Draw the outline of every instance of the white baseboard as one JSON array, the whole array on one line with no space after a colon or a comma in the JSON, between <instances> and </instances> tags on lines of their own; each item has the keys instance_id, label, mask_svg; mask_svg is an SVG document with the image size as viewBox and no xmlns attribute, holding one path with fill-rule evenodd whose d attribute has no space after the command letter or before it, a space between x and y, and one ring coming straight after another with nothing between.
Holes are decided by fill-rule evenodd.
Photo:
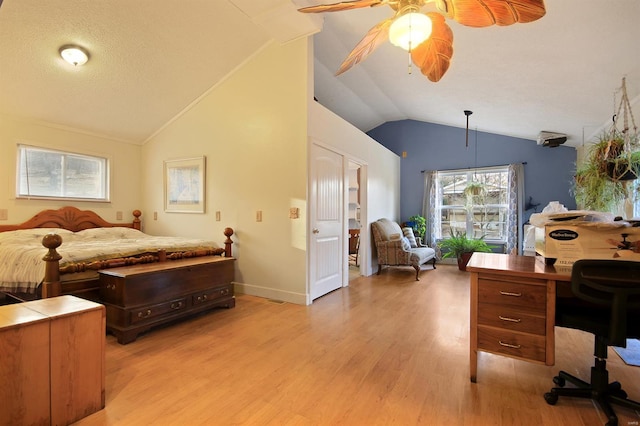
<instances>
[{"instance_id":1,"label":"white baseboard","mask_svg":"<svg viewBox=\"0 0 640 426\"><path fill-rule=\"evenodd\" d=\"M235 293L244 294L270 299L282 301L296 304L305 305L307 304L307 296L304 294L289 292L277 289L270 288L243 283L234 282L234 289Z\"/></svg>"}]
</instances>

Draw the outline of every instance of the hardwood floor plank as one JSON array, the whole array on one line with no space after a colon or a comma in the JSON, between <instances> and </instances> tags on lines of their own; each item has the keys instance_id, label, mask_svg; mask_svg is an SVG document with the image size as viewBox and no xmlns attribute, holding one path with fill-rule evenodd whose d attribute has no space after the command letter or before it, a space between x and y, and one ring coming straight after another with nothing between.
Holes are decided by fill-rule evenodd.
<instances>
[{"instance_id":1,"label":"hardwood floor plank","mask_svg":"<svg viewBox=\"0 0 640 426\"><path fill-rule=\"evenodd\" d=\"M424 271L417 283L411 269L388 268L379 276L352 279L349 287L330 293L307 306L279 303L239 294L235 309L215 311L142 334L135 342L120 346L112 335L107 337L106 408L76 423L82 425L414 425L556 425L591 426L605 423L602 414L587 400L561 399L556 406L549 406L541 396L553 386L552 378L561 368L587 379L593 362L593 336L576 330L556 328L556 364L552 368L480 352L478 364L478 384L469 381L469 275L450 265L439 265L437 270ZM612 380L619 379L631 398L640 400L640 367L626 366L613 350L609 353L608 366ZM628 409L616 408L620 425L638 424L640 414Z\"/></svg>"}]
</instances>

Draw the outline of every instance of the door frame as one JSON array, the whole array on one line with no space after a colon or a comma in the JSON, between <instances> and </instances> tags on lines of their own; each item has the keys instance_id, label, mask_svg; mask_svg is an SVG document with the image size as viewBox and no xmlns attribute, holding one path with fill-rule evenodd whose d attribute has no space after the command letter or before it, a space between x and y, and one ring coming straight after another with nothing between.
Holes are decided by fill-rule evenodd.
<instances>
[{"instance_id":1,"label":"door frame","mask_svg":"<svg viewBox=\"0 0 640 426\"><path fill-rule=\"evenodd\" d=\"M348 170L349 162L355 163L360 166L360 186L361 210L360 209L361 220L359 263L360 275L366 276L366 271L368 271L371 263L370 246L370 232L367 209L368 199L368 173L367 171L368 163L360 158L353 156L347 152L338 149L334 146L323 143L319 140L311 137L309 141L310 145L309 147L308 168L313 160L311 145L317 145L323 148L331 151L343 157L343 187L344 199L343 206L342 257L343 261L342 276L342 287L346 287L349 285L348 262L348 244L346 244L346 240L348 233ZM306 287L307 297L307 306L314 302L311 297L311 262L315 261L311 255L311 238L313 226L310 213L307 217L307 283ZM312 192L311 188L312 182L309 177L307 184L308 200L307 212L316 207L312 203L316 202L309 197Z\"/></svg>"}]
</instances>

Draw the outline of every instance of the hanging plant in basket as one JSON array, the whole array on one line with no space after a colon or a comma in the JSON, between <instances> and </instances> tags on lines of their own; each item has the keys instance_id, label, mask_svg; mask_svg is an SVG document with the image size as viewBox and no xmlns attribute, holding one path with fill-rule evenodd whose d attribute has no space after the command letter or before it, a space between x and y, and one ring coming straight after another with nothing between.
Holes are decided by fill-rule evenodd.
<instances>
[{"instance_id":1,"label":"hanging plant in basket","mask_svg":"<svg viewBox=\"0 0 640 426\"><path fill-rule=\"evenodd\" d=\"M625 80L623 77L622 94L622 99L612 127L601 135L598 142L594 144L589 148L584 161L576 172L573 190L577 203L585 209L601 211L612 211L623 199L634 198L635 194L628 182L640 177L640 143L639 136L627 96ZM622 130L617 129L616 117L619 117L622 111L624 126ZM633 127L629 128L629 120Z\"/></svg>"}]
</instances>

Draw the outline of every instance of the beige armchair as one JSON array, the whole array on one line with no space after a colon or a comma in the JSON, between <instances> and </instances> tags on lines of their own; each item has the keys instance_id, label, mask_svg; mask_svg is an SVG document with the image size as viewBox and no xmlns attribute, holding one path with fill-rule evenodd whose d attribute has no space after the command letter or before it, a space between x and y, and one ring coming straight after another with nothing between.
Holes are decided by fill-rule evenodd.
<instances>
[{"instance_id":1,"label":"beige armchair","mask_svg":"<svg viewBox=\"0 0 640 426\"><path fill-rule=\"evenodd\" d=\"M377 274L379 275L383 266L412 266L416 271L416 280L419 280L419 276L421 265L432 260L433 269L435 269L435 250L425 245L421 244L419 240L412 244L409 238L405 237L403 231L397 223L388 219L382 218L372 223L372 232L377 252L378 264L378 269ZM409 237L413 235L411 230Z\"/></svg>"}]
</instances>

